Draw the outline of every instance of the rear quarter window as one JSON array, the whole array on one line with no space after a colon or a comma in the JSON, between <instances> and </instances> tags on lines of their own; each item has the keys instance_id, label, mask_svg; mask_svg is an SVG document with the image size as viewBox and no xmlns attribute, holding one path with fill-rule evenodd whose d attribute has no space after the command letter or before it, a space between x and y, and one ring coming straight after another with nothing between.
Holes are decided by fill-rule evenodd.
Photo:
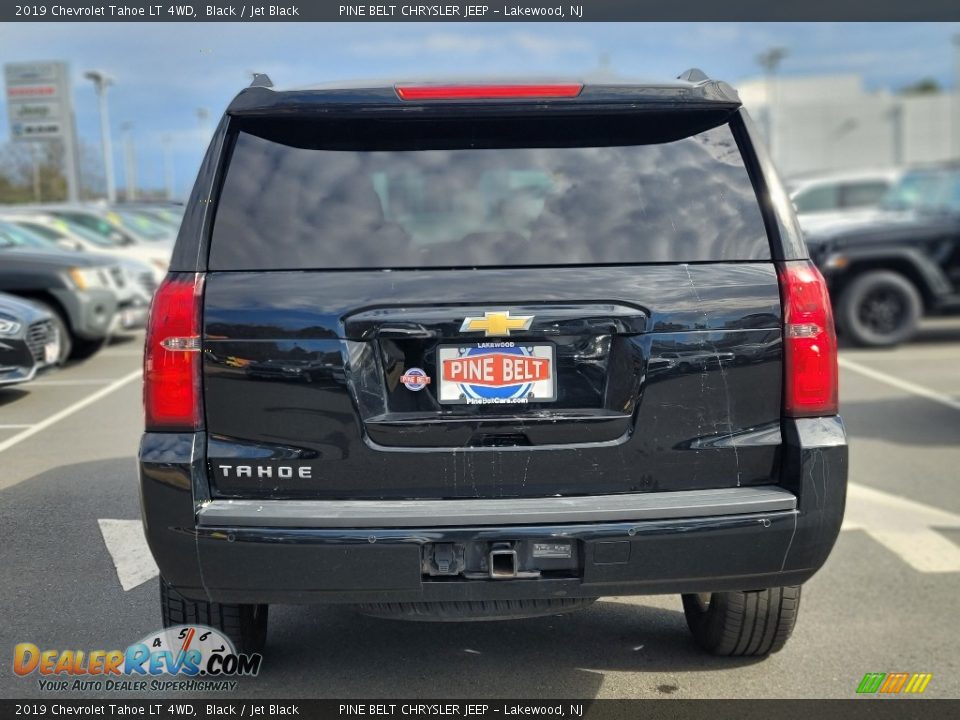
<instances>
[{"instance_id":1,"label":"rear quarter window","mask_svg":"<svg viewBox=\"0 0 960 720\"><path fill-rule=\"evenodd\" d=\"M515 137L501 147L471 147L471 134L463 133L460 147L384 150L346 147L341 139L332 150L319 139L308 146L287 144L278 132L266 137L242 131L236 134L217 206L209 259L210 270L469 267L769 260L769 244L754 190L729 125L722 126L669 142L596 145L553 147L518 147Z\"/></svg>"}]
</instances>

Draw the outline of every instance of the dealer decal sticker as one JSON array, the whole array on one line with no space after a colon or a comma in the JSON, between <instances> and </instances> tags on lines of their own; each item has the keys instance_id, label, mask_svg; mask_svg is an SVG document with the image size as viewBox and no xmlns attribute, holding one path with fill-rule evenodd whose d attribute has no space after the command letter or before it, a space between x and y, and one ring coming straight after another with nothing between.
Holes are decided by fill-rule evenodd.
<instances>
[{"instance_id":1,"label":"dealer decal sticker","mask_svg":"<svg viewBox=\"0 0 960 720\"><path fill-rule=\"evenodd\" d=\"M423 369L414 367L407 370L400 378L400 382L411 391L417 392L422 390L430 384L431 379Z\"/></svg>"}]
</instances>

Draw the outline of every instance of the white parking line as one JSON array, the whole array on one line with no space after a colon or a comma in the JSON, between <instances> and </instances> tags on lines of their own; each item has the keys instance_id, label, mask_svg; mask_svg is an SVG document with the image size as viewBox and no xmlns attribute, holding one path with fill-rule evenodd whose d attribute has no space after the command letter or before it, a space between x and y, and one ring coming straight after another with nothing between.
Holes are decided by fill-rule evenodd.
<instances>
[{"instance_id":1,"label":"white parking line","mask_svg":"<svg viewBox=\"0 0 960 720\"><path fill-rule=\"evenodd\" d=\"M948 395L942 394L930 389L877 370L848 359L841 357L838 362L840 366L864 376L904 391L927 399L960 411L960 401Z\"/></svg>"},{"instance_id":2,"label":"white parking line","mask_svg":"<svg viewBox=\"0 0 960 720\"><path fill-rule=\"evenodd\" d=\"M32 424L0 424L0 430L13 429L20 429L32 427Z\"/></svg>"},{"instance_id":3,"label":"white parking line","mask_svg":"<svg viewBox=\"0 0 960 720\"><path fill-rule=\"evenodd\" d=\"M27 429L0 443L0 452L3 452L65 418L79 411L141 376L142 370L138 369L104 387L96 392L31 426Z\"/></svg>"},{"instance_id":4,"label":"white parking line","mask_svg":"<svg viewBox=\"0 0 960 720\"><path fill-rule=\"evenodd\" d=\"M926 573L950 573L960 572L960 547L938 532L934 528L960 528L960 516L913 500L855 483L849 483L843 530L863 530L918 571Z\"/></svg>"},{"instance_id":5,"label":"white parking line","mask_svg":"<svg viewBox=\"0 0 960 720\"><path fill-rule=\"evenodd\" d=\"M122 590L128 591L157 576L159 572L145 539L142 522L138 520L108 519L97 519L107 549L113 561Z\"/></svg>"}]
</instances>

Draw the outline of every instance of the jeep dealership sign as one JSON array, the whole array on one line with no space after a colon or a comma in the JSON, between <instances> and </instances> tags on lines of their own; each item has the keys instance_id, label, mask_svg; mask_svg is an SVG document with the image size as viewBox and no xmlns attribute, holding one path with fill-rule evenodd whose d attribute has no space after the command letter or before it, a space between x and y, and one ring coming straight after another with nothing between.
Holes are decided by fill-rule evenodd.
<instances>
[{"instance_id":1,"label":"jeep dealership sign","mask_svg":"<svg viewBox=\"0 0 960 720\"><path fill-rule=\"evenodd\" d=\"M68 125L71 113L68 70L66 63L60 62L11 63L5 66L6 97L11 138L15 140L27 140L62 139Z\"/></svg>"},{"instance_id":2,"label":"jeep dealership sign","mask_svg":"<svg viewBox=\"0 0 960 720\"><path fill-rule=\"evenodd\" d=\"M64 170L68 184L69 199L76 199L77 193L76 166L76 139L73 119L72 96L68 65L61 61L10 63L4 66L6 102L11 140L32 142L50 140L62 140L64 155Z\"/></svg>"}]
</instances>

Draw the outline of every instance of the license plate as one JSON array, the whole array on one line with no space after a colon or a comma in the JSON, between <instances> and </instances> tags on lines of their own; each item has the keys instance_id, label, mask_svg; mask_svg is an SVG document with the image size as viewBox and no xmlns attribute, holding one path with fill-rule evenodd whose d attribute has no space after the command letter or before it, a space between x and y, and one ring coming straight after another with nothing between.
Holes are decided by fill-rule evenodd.
<instances>
[{"instance_id":1,"label":"license plate","mask_svg":"<svg viewBox=\"0 0 960 720\"><path fill-rule=\"evenodd\" d=\"M440 403L488 405L493 404L526 404L532 402L552 402L556 400L555 359L555 345L548 343L501 342L481 342L440 347L438 361L439 387L438 398Z\"/></svg>"},{"instance_id":2,"label":"license plate","mask_svg":"<svg viewBox=\"0 0 960 720\"><path fill-rule=\"evenodd\" d=\"M140 318L142 311L137 309L126 309L122 311L121 319L122 327L129 328L136 324Z\"/></svg>"},{"instance_id":3,"label":"license plate","mask_svg":"<svg viewBox=\"0 0 960 720\"><path fill-rule=\"evenodd\" d=\"M54 340L44 344L44 358L45 364L52 364L58 361L60 353L60 345L59 340Z\"/></svg>"}]
</instances>

